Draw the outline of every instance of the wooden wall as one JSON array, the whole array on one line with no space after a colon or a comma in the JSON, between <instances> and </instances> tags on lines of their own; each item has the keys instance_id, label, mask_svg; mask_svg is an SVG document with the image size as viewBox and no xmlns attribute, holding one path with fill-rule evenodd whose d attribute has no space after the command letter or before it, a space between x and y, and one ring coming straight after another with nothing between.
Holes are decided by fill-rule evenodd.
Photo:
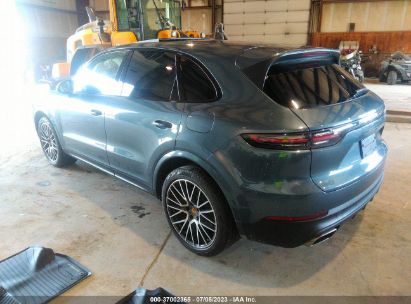
<instances>
[{"instance_id":1,"label":"wooden wall","mask_svg":"<svg viewBox=\"0 0 411 304\"><path fill-rule=\"evenodd\" d=\"M332 48L338 48L340 41L360 41L360 49L365 53L369 53L369 49L376 45L379 53L390 54L396 51L400 51L406 53L411 53L411 31L404 31L402 32L344 32L336 33L332 32L316 33L311 34L310 41L310 45Z\"/></svg>"},{"instance_id":2,"label":"wooden wall","mask_svg":"<svg viewBox=\"0 0 411 304\"><path fill-rule=\"evenodd\" d=\"M371 2L361 1L355 1L332 3L324 3L322 10L321 32L342 32L349 31L349 23L355 23L355 32L398 31L411 31L411 0L399 0L395 1L375 1Z\"/></svg>"}]
</instances>

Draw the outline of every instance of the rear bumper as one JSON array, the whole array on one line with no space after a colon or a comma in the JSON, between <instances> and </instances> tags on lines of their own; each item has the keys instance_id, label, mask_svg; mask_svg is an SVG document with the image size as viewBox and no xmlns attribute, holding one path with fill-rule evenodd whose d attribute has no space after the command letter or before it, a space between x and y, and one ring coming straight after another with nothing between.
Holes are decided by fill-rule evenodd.
<instances>
[{"instance_id":1,"label":"rear bumper","mask_svg":"<svg viewBox=\"0 0 411 304\"><path fill-rule=\"evenodd\" d=\"M299 222L281 221L275 221L262 219L254 223L242 223L242 227L246 237L249 239L278 246L290 248L302 245L319 236L340 226L364 208L373 198L379 189L383 179L382 172L378 179L367 188L362 194L347 202L342 209L317 220L303 221Z\"/></svg>"}]
</instances>

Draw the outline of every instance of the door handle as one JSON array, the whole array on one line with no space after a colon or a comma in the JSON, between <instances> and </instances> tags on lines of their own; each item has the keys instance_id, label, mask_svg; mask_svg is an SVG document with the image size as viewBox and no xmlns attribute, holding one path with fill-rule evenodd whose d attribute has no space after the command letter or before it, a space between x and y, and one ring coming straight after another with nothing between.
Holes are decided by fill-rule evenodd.
<instances>
[{"instance_id":1,"label":"door handle","mask_svg":"<svg viewBox=\"0 0 411 304\"><path fill-rule=\"evenodd\" d=\"M91 115L96 116L101 116L102 114L103 113L99 110L93 109L90 111Z\"/></svg>"},{"instance_id":2,"label":"door handle","mask_svg":"<svg viewBox=\"0 0 411 304\"><path fill-rule=\"evenodd\" d=\"M171 123L167 121L160 120L156 120L152 123L158 128L163 129L172 128L172 123Z\"/></svg>"}]
</instances>

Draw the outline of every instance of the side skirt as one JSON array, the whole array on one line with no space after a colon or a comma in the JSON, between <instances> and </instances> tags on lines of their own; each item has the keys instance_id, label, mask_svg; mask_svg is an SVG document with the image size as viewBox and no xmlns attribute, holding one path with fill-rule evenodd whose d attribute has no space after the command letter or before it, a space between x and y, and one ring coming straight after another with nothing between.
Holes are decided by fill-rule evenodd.
<instances>
[{"instance_id":1,"label":"side skirt","mask_svg":"<svg viewBox=\"0 0 411 304\"><path fill-rule=\"evenodd\" d=\"M115 177L132 185L142 190L147 192L152 193L152 192L145 188L121 176L116 174L112 171L108 170L85 159L74 154L71 155L71 156L96 168L110 175Z\"/></svg>"}]
</instances>

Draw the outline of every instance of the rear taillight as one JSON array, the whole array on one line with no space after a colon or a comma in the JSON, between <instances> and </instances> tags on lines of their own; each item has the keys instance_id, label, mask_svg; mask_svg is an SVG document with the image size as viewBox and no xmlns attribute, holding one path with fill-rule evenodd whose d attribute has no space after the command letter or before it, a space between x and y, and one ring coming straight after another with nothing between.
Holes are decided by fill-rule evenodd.
<instances>
[{"instance_id":1,"label":"rear taillight","mask_svg":"<svg viewBox=\"0 0 411 304\"><path fill-rule=\"evenodd\" d=\"M261 148L282 149L301 149L308 148L310 140L306 133L296 133L292 134L242 134L243 137L250 145Z\"/></svg>"},{"instance_id":2,"label":"rear taillight","mask_svg":"<svg viewBox=\"0 0 411 304\"><path fill-rule=\"evenodd\" d=\"M291 150L299 150L320 148L335 145L349 132L371 123L383 115L383 113L373 110L361 115L361 119L337 126L332 128L328 128L320 130L312 131L289 133L254 133L242 134L242 136L247 143L255 147L268 149ZM382 135L383 128L379 131Z\"/></svg>"},{"instance_id":3,"label":"rear taillight","mask_svg":"<svg viewBox=\"0 0 411 304\"><path fill-rule=\"evenodd\" d=\"M327 129L329 130L325 130L312 133L311 140L311 147L314 148L329 146L333 145L339 142L342 137L342 133L338 133L331 129Z\"/></svg>"},{"instance_id":4,"label":"rear taillight","mask_svg":"<svg viewBox=\"0 0 411 304\"><path fill-rule=\"evenodd\" d=\"M296 150L316 148L324 147L334 145L340 141L343 136L343 132L337 132L331 128L319 131L298 133L280 134L243 134L242 137L251 145L255 147L269 149L292 150Z\"/></svg>"}]
</instances>

